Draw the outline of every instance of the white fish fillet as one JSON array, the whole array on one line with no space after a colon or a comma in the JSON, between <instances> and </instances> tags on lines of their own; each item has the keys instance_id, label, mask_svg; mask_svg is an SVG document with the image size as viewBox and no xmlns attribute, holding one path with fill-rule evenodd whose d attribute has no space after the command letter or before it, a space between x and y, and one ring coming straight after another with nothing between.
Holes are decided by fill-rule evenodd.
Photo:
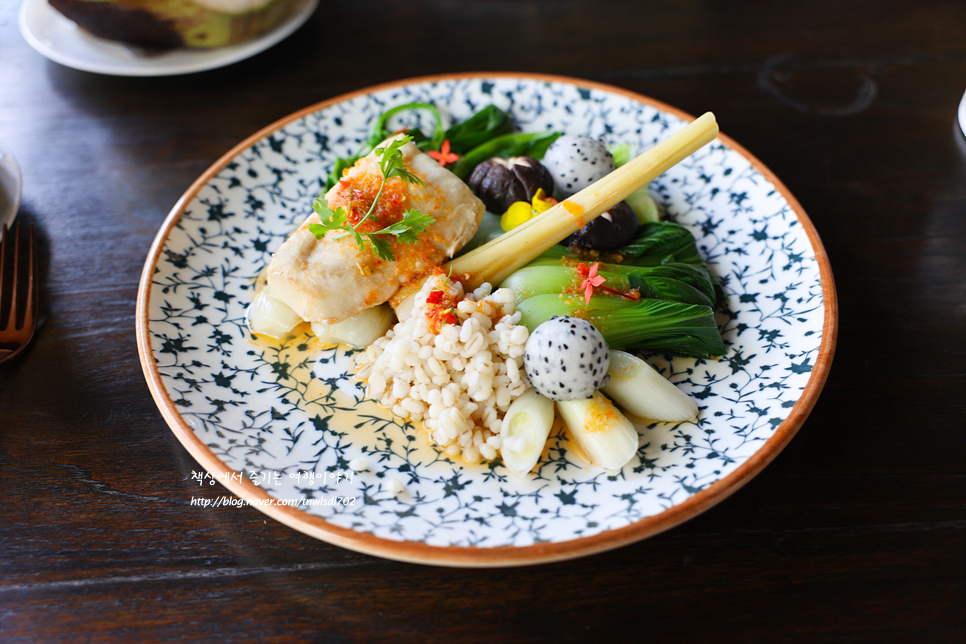
<instances>
[{"instance_id":1,"label":"white fish fillet","mask_svg":"<svg viewBox=\"0 0 966 644\"><path fill-rule=\"evenodd\" d=\"M465 183L410 142L400 148L407 168L425 181L426 185L411 184L394 177L387 182L387 192L401 197L403 209L415 208L436 219L414 245L393 242L396 262L381 261L368 247L361 252L353 238L339 231L330 231L319 241L307 226L320 221L314 212L278 249L268 267L267 284L271 296L287 305L306 321L336 323L375 305L385 302L405 284L427 273L457 252L475 234L485 210L483 203L473 194ZM381 174L377 155L373 152L358 161L325 196L331 207L348 201L354 187L378 185Z\"/></svg>"}]
</instances>

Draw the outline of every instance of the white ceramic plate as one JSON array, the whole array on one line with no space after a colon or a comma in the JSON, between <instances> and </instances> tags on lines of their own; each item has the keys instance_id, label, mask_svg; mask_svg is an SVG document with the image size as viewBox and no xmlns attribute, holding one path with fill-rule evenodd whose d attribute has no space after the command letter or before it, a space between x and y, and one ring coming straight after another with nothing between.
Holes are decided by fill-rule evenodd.
<instances>
[{"instance_id":1,"label":"white ceramic plate","mask_svg":"<svg viewBox=\"0 0 966 644\"><path fill-rule=\"evenodd\" d=\"M4 142L0 140L0 231L4 224L11 225L18 212L21 199L22 187L22 174L17 160L12 151Z\"/></svg>"},{"instance_id":2,"label":"white ceramic plate","mask_svg":"<svg viewBox=\"0 0 966 644\"><path fill-rule=\"evenodd\" d=\"M19 13L19 24L22 35L33 48L50 60L75 69L101 74L123 76L162 76L186 74L226 66L258 54L286 38L308 20L318 4L318 0L303 0L286 21L275 29L253 40L233 46L207 50L176 50L161 54L146 55L131 47L91 35L51 7L46 0L24 0Z\"/></svg>"},{"instance_id":3,"label":"white ceramic plate","mask_svg":"<svg viewBox=\"0 0 966 644\"><path fill-rule=\"evenodd\" d=\"M253 341L243 322L254 280L284 239L307 214L335 157L356 152L372 120L389 107L418 100L432 102L459 120L490 102L510 110L522 130L557 129L631 143L639 151L681 129L692 117L659 102L610 86L559 77L505 74L479 74L407 80L364 90L312 106L259 131L220 159L185 193L162 226L145 264L138 300L138 342L146 377L156 402L175 434L213 479L275 519L312 536L362 552L409 561L462 566L518 565L570 558L617 547L663 531L723 500L763 468L793 436L815 403L827 375L836 338L837 314L834 284L819 238L796 200L762 164L724 134L652 183L652 191L670 218L690 228L729 297L719 322L729 353L718 361L683 359L654 361L672 380L698 400L702 411L694 423L639 425L639 454L620 472L607 472L581 461L562 436L553 437L535 476L523 481L511 477L502 465L475 466L453 463L431 449L420 431L393 418L362 395L345 348L319 350L306 335L279 347ZM370 470L352 473L347 464L362 457ZM392 478L406 486L398 497L387 489Z\"/></svg>"}]
</instances>

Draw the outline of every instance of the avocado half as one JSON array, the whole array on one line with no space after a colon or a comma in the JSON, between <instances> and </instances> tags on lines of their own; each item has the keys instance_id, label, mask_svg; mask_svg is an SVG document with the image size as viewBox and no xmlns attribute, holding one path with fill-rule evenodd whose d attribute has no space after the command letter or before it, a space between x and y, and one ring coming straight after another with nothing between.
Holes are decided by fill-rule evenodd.
<instances>
[{"instance_id":1,"label":"avocado half","mask_svg":"<svg viewBox=\"0 0 966 644\"><path fill-rule=\"evenodd\" d=\"M256 37L273 29L289 16L295 4L295 0L242 0L237 11L210 8L204 4L190 0L47 0L51 6L85 30L99 37L152 49L193 48L214 48L236 44ZM231 1L222 0L214 4L230 8Z\"/></svg>"}]
</instances>

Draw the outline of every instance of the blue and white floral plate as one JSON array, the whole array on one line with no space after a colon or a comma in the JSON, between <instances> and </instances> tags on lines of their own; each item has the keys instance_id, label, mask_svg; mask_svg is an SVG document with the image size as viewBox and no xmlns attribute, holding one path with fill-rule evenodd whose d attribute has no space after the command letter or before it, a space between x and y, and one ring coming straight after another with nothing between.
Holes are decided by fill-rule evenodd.
<instances>
[{"instance_id":1,"label":"blue and white floral plate","mask_svg":"<svg viewBox=\"0 0 966 644\"><path fill-rule=\"evenodd\" d=\"M651 189L668 217L690 228L729 297L719 321L729 353L717 361L681 359L651 361L700 403L701 412L695 423L639 424L639 455L618 473L604 471L581 460L561 433L553 436L535 474L525 481L511 477L503 466L454 463L432 449L419 429L396 420L369 400L351 374L352 352L344 348L320 349L307 333L277 346L253 339L246 329L245 313L256 280L274 250L308 213L334 158L356 152L374 119L387 108L411 101L431 101L457 121L490 102L509 110L523 131L554 129L632 144L639 152L683 127L692 117L657 101L614 87L568 78L517 74L470 74L406 80L363 90L314 105L265 128L231 150L193 184L167 217L146 260L138 300L138 345L147 381L162 414L180 441L205 470L197 479L220 482L247 504L304 533L350 549L399 560L457 566L519 565L566 559L615 548L666 530L720 502L761 470L792 438L814 405L828 373L836 339L837 311L833 278L818 235L792 194L756 159L724 134L655 181Z\"/></svg>"}]
</instances>

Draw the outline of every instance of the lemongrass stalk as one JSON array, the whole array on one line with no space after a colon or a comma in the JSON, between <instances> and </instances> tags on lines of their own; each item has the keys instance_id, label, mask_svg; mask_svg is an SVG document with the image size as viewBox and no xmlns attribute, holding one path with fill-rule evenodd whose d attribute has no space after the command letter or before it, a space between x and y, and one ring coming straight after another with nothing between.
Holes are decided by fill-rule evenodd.
<instances>
[{"instance_id":1,"label":"lemongrass stalk","mask_svg":"<svg viewBox=\"0 0 966 644\"><path fill-rule=\"evenodd\" d=\"M311 326L313 333L323 345L340 344L345 344L358 348L363 348L368 346L384 335L395 324L395 315L389 305L383 304L366 309L359 313L337 323L312 322Z\"/></svg>"},{"instance_id":2,"label":"lemongrass stalk","mask_svg":"<svg viewBox=\"0 0 966 644\"><path fill-rule=\"evenodd\" d=\"M445 267L460 275L467 288L475 288L485 282L498 284L514 271L524 266L545 251L656 178L715 138L718 130L714 115L709 111L675 134L652 147L631 161L586 188L491 242L453 260Z\"/></svg>"},{"instance_id":3,"label":"lemongrass stalk","mask_svg":"<svg viewBox=\"0 0 966 644\"><path fill-rule=\"evenodd\" d=\"M595 465L611 470L620 469L635 456L638 446L638 435L635 428L601 391L596 391L592 398L556 402L557 410L572 437Z\"/></svg>"},{"instance_id":4,"label":"lemongrass stalk","mask_svg":"<svg viewBox=\"0 0 966 644\"><path fill-rule=\"evenodd\" d=\"M698 410L697 403L642 359L624 351L610 350L609 383L602 390L629 414L651 420L663 422L677 422L690 420L696 417Z\"/></svg>"},{"instance_id":5,"label":"lemongrass stalk","mask_svg":"<svg viewBox=\"0 0 966 644\"><path fill-rule=\"evenodd\" d=\"M553 401L537 393L535 389L530 388L510 404L502 422L500 450L503 462L512 474L522 476L530 472L539 459L548 438L554 419L554 405Z\"/></svg>"}]
</instances>

